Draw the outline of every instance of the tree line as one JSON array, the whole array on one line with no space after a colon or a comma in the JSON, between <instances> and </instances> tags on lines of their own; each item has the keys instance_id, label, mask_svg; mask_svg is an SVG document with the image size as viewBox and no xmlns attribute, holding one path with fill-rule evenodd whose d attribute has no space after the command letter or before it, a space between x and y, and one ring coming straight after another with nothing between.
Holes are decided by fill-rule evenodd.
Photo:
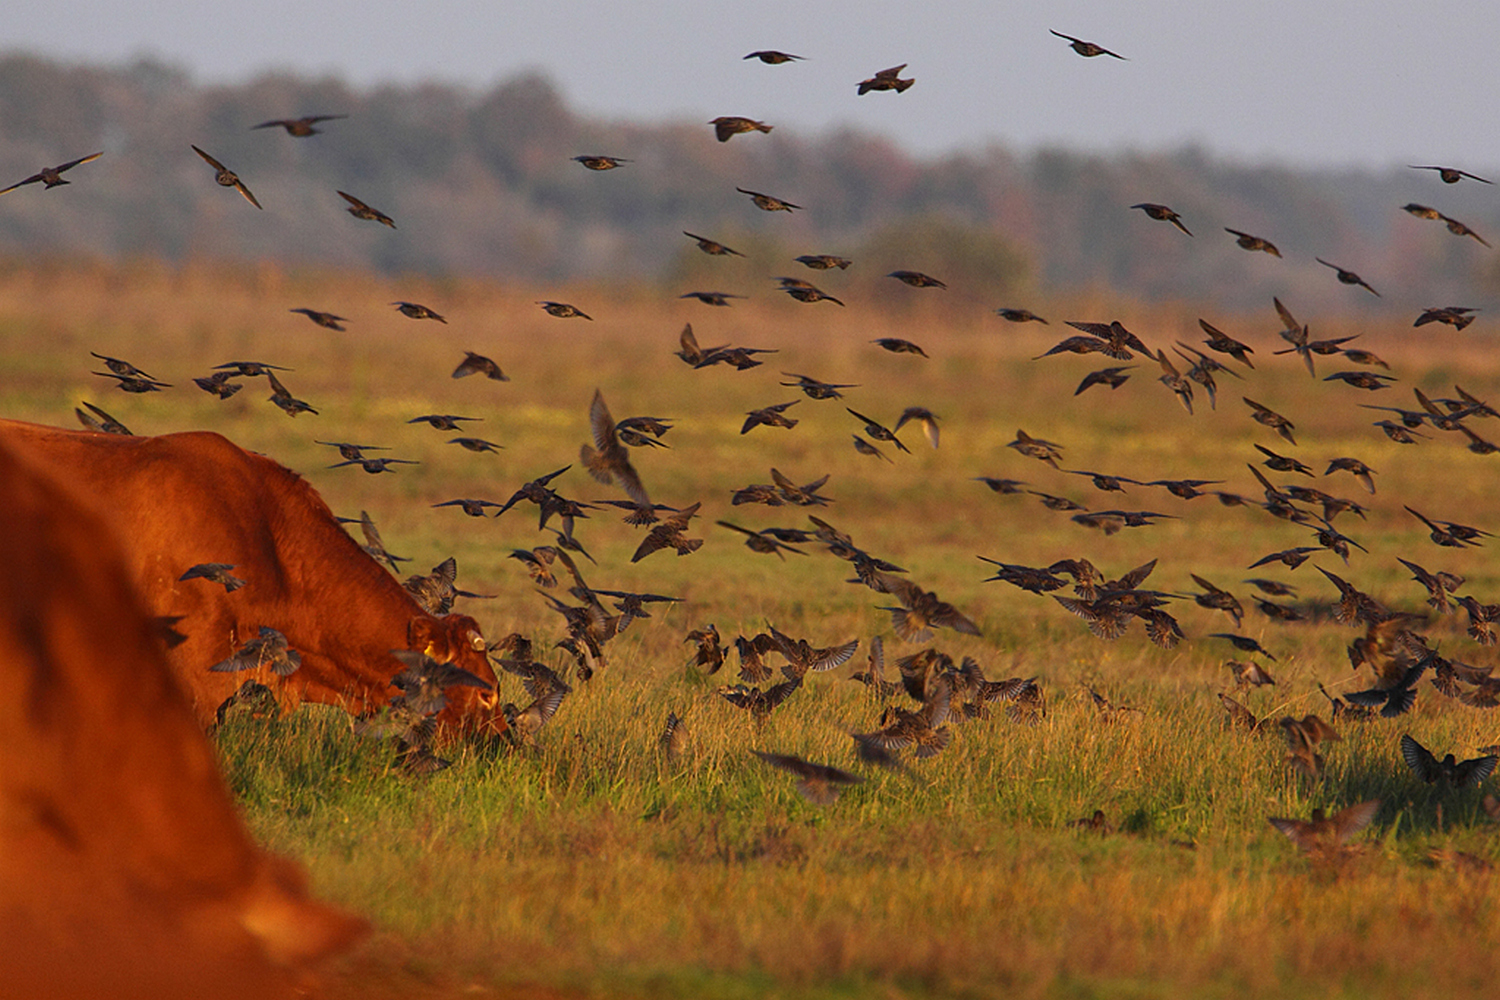
<instances>
[{"instance_id":1,"label":"tree line","mask_svg":"<svg viewBox=\"0 0 1500 1000\"><path fill-rule=\"evenodd\" d=\"M397 272L478 274L531 283L646 281L670 285L711 279L717 272L681 231L710 235L780 275L798 253L836 253L855 258L857 267L920 269L987 299L1083 289L1155 300L1201 300L1248 308L1279 294L1333 306L1482 305L1498 280L1491 250L1400 211L1409 201L1431 205L1500 240L1500 203L1479 185L1448 186L1399 164L1379 173L1233 163L1196 148L1102 155L1062 149L1016 152L995 145L923 160L887 136L847 130L805 136L782 130L719 144L703 122L648 124L593 119L575 112L548 78L528 72L479 91L442 83L354 88L339 79L270 74L236 85L200 85L183 71L148 59L124 66L75 65L14 53L0 59L0 187L54 164L102 150L106 156L69 174L73 185L50 192L35 184L0 197L0 254L273 260L287 264ZM1385 301L1364 303L1330 282L1312 256L1341 262L1380 286ZM220 187L189 146L197 145L235 171L266 208L261 212ZM346 114L309 139L251 127L270 118ZM1287 254L1282 261L1236 249L1225 225L1266 236ZM1170 203L1193 233L1191 238L1128 208L1139 202ZM392 216L397 229L350 220L339 189ZM766 191L805 207L791 214L758 212L735 187ZM583 154L611 154L632 160L618 169L595 173L570 160Z\"/></svg>"}]
</instances>

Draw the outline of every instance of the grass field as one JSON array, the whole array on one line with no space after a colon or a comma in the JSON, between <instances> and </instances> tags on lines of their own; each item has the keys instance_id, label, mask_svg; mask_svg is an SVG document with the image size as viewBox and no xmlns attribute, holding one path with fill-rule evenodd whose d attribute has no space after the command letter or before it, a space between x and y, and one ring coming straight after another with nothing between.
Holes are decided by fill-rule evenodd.
<instances>
[{"instance_id":1,"label":"grass field","mask_svg":"<svg viewBox=\"0 0 1500 1000\"><path fill-rule=\"evenodd\" d=\"M1338 592L1313 566L1335 572L1396 610L1431 611L1397 556L1467 578L1460 591L1491 603L1500 587L1491 547L1437 548L1403 507L1496 531L1496 461L1430 425L1415 447L1387 441L1362 403L1418 409L1411 389L1500 400L1500 361L1483 318L1463 334L1400 317L1356 329L1335 316L1305 316L1318 338L1354 335L1400 379L1378 393L1320 379L1357 366L1320 357L1317 381L1283 347L1275 312L1219 316L1209 304L1144 305L1086 296L1023 303L1053 320L1046 328L943 307L942 292L913 290L890 307L804 305L765 294L720 310L674 298L680 289L531 288L218 267L14 262L0 269L0 415L70 426L80 400L102 406L139 434L212 428L305 474L340 515L370 511L389 546L419 572L455 555L463 588L498 597L461 603L493 638L520 631L556 666L562 625L509 552L551 542L526 506L484 521L430 505L462 496L504 501L523 482L576 461L597 387L617 418L644 413L676 421L662 448L632 455L654 500L680 506L702 500L698 553L629 561L642 533L602 509L577 525L591 586L678 596L608 645L609 668L570 694L533 749L450 745L451 769L418 781L393 768L390 747L356 737L340 713L309 707L281 720L237 718L218 735L228 778L263 841L305 862L321 895L371 916L378 934L326 972L326 996L859 997L1488 997L1500 973L1494 876L1463 860L1500 861L1500 847L1475 790L1422 785L1400 761L1400 734L1463 759L1500 740L1496 717L1421 686L1414 711L1398 719L1344 724L1319 780L1292 771L1281 735L1230 729L1215 694L1230 691L1260 716L1330 714L1316 683L1338 693L1370 685L1343 650L1360 633L1327 617ZM769 480L773 465L800 483L830 474L822 516L976 621L980 638L941 631L934 643L955 658L974 656L989 677L1036 676L1047 697L1043 718L955 721L953 745L902 773L861 769L848 733L875 730L882 703L847 678L879 635L891 661L918 649L893 635L888 596L846 583L851 567L812 543L807 556L758 556L713 521L809 528L804 508L729 505L733 489ZM1275 687L1233 693L1225 660L1248 658L1207 634L1237 631L1227 616L1181 600L1170 605L1187 637L1170 651L1149 643L1138 623L1117 641L1099 640L1055 601L996 582L979 556L1035 566L1085 556L1110 577L1157 558L1147 588L1193 594L1192 572L1234 592L1247 606L1243 629L1272 652ZM1373 497L1349 477L1263 472L1275 483L1302 482L1368 507L1334 525L1369 551L1247 571L1264 554L1312 542L1312 531L1256 510L1134 485L1123 498L1006 448L1018 428L1063 446L1062 467L1151 479L1203 478L1256 498L1257 443L1323 471L1333 456L1357 455L1377 471ZM818 645L862 640L850 666L816 675L762 727L716 694L738 665L706 678L690 667L686 632L712 621L727 641L773 626ZM1066 355L1030 360L1072 332L1061 320L1121 321L1154 348L1201 343L1200 315L1254 348L1255 369L1219 379L1218 408L1181 409L1151 363ZM1384 803L1353 857L1315 864L1266 821L1376 799ZM1023 495L995 495L976 476L1011 477L1090 507L1160 511L1172 518L1105 537ZM244 358L289 366L282 381L321 413L286 418L259 380L223 403L192 387L214 365ZM813 806L749 750L790 753L857 771L866 779L829 807ZM906 406L927 406L943 419L936 451L910 426L889 463L855 453L848 405L890 426ZM801 400L795 429L738 430L748 410L801 397L780 371L858 385L841 401ZM688 320L702 343L775 348L761 368L691 370L671 354ZM344 467L316 439L383 445L419 463L379 477ZM1259 575L1294 584L1308 621L1284 625L1254 609L1244 578ZM1467 637L1462 613L1417 626L1446 657L1489 667L1497 655ZM95 376L90 350L128 360L175 387L136 397ZM501 454L470 454L411 417L436 411L483 417L465 431L504 444ZM448 378L466 348L495 358L512 381ZM685 716L690 738L679 760L664 761L655 743L669 710ZM1137 364L1124 387L1072 394L1085 373L1110 364ZM1245 394L1295 421L1296 447L1250 419ZM552 485L576 499L620 498L575 467ZM329 332L286 310L304 306L350 317L348 332ZM554 320L533 303L571 300L596 320ZM888 354L869 342L890 335L917 341L930 357ZM425 302L449 323L406 320L387 303ZM1098 808L1117 829L1103 837L1067 825ZM1107 717L1087 688L1141 711ZM1500 437L1500 421L1472 419L1477 434ZM502 700L524 700L515 677L504 676Z\"/></svg>"}]
</instances>

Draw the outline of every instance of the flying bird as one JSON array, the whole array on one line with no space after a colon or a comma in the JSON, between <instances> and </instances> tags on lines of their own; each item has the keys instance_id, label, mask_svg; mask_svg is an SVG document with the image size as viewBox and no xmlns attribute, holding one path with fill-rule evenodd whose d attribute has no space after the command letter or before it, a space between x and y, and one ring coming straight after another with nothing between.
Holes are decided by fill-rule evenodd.
<instances>
[{"instance_id":1,"label":"flying bird","mask_svg":"<svg viewBox=\"0 0 1500 1000\"><path fill-rule=\"evenodd\" d=\"M235 173L204 151L194 145L190 147L206 162L216 170L215 180L221 186L233 188L241 193L243 197L258 209L262 207L255 197Z\"/></svg>"},{"instance_id":2,"label":"flying bird","mask_svg":"<svg viewBox=\"0 0 1500 1000\"><path fill-rule=\"evenodd\" d=\"M103 151L53 167L46 167L34 174L1 190L0 195L29 184L40 182L44 183L44 189L50 189L55 187L69 184L69 180L63 179L60 175L76 166L96 160L103 155Z\"/></svg>"},{"instance_id":3,"label":"flying bird","mask_svg":"<svg viewBox=\"0 0 1500 1000\"><path fill-rule=\"evenodd\" d=\"M1125 383L1131 376L1124 373L1136 366L1122 366L1118 367L1109 367L1091 372L1081 381L1074 394L1076 396L1095 385L1106 385L1113 389L1117 389Z\"/></svg>"},{"instance_id":4,"label":"flying bird","mask_svg":"<svg viewBox=\"0 0 1500 1000\"><path fill-rule=\"evenodd\" d=\"M288 135L295 137L308 137L322 132L313 126L324 121L343 119L349 116L344 114L306 116L294 119L283 119L269 120L252 127L251 130L261 129L273 127L282 127Z\"/></svg>"},{"instance_id":5,"label":"flying bird","mask_svg":"<svg viewBox=\"0 0 1500 1000\"><path fill-rule=\"evenodd\" d=\"M799 210L803 207L763 193L736 187L736 191L750 196L756 206L765 211L786 211Z\"/></svg>"},{"instance_id":6,"label":"flying bird","mask_svg":"<svg viewBox=\"0 0 1500 1000\"><path fill-rule=\"evenodd\" d=\"M338 194L350 204L346 210L357 219L377 222L393 229L397 228L391 217L365 203L361 200L339 189Z\"/></svg>"},{"instance_id":7,"label":"flying bird","mask_svg":"<svg viewBox=\"0 0 1500 1000\"><path fill-rule=\"evenodd\" d=\"M108 433L126 436L132 436L132 432L122 423L102 409L84 400L82 406L87 412L83 409L75 408L75 412L81 424L90 430L102 433Z\"/></svg>"},{"instance_id":8,"label":"flying bird","mask_svg":"<svg viewBox=\"0 0 1500 1000\"><path fill-rule=\"evenodd\" d=\"M428 307L418 303L403 301L389 303L396 307L398 311L409 318L418 319L433 319L446 325L447 321L444 317Z\"/></svg>"},{"instance_id":9,"label":"flying bird","mask_svg":"<svg viewBox=\"0 0 1500 1000\"><path fill-rule=\"evenodd\" d=\"M616 168L625 163L629 163L634 161L625 158L603 155L579 155L571 158L576 162L593 171L602 171Z\"/></svg>"},{"instance_id":10,"label":"flying bird","mask_svg":"<svg viewBox=\"0 0 1500 1000\"><path fill-rule=\"evenodd\" d=\"M790 429L796 426L799 420L784 416L784 410L802 401L800 399L784 403L749 411L740 433L745 434L755 427L760 425Z\"/></svg>"},{"instance_id":11,"label":"flying bird","mask_svg":"<svg viewBox=\"0 0 1500 1000\"><path fill-rule=\"evenodd\" d=\"M795 261L815 270L827 270L831 268L847 269L853 261L848 258L830 254L796 256Z\"/></svg>"},{"instance_id":12,"label":"flying bird","mask_svg":"<svg viewBox=\"0 0 1500 1000\"><path fill-rule=\"evenodd\" d=\"M903 92L915 83L914 78L900 79L899 75L906 67L907 63L876 72L873 76L862 81L857 86L858 96L873 91L893 91L899 93Z\"/></svg>"},{"instance_id":13,"label":"flying bird","mask_svg":"<svg viewBox=\"0 0 1500 1000\"><path fill-rule=\"evenodd\" d=\"M300 653L290 648L287 636L275 628L261 626L257 637L246 642L228 658L210 666L209 670L217 672L234 672L267 667L278 676L285 677L293 673L300 667L302 658Z\"/></svg>"},{"instance_id":14,"label":"flying bird","mask_svg":"<svg viewBox=\"0 0 1500 1000\"><path fill-rule=\"evenodd\" d=\"M754 131L769 133L775 127L749 118L738 116L720 116L710 122L715 128L716 137L721 143L726 142L736 134Z\"/></svg>"},{"instance_id":15,"label":"flying bird","mask_svg":"<svg viewBox=\"0 0 1500 1000\"><path fill-rule=\"evenodd\" d=\"M1070 42L1070 47L1079 55L1085 57L1096 57L1102 55L1106 55L1126 61L1126 57L1121 56L1092 42L1083 40L1049 29L1050 33Z\"/></svg>"},{"instance_id":16,"label":"flying bird","mask_svg":"<svg viewBox=\"0 0 1500 1000\"><path fill-rule=\"evenodd\" d=\"M1131 206L1132 209L1142 209L1147 216L1154 220L1169 222L1187 235L1193 236L1181 221L1178 213L1166 205L1151 203L1139 203Z\"/></svg>"},{"instance_id":17,"label":"flying bird","mask_svg":"<svg viewBox=\"0 0 1500 1000\"><path fill-rule=\"evenodd\" d=\"M580 450L581 461L593 479L604 484L618 484L639 507L651 507L651 502L637 472L630 461L626 447L620 442L615 423L600 392L597 388L590 407L590 423L593 445L583 444Z\"/></svg>"},{"instance_id":18,"label":"flying bird","mask_svg":"<svg viewBox=\"0 0 1500 1000\"><path fill-rule=\"evenodd\" d=\"M1224 227L1226 231L1237 237L1236 242L1238 246L1248 251L1262 251L1279 258L1282 256L1278 248L1269 240L1227 227Z\"/></svg>"},{"instance_id":19,"label":"flying bird","mask_svg":"<svg viewBox=\"0 0 1500 1000\"><path fill-rule=\"evenodd\" d=\"M679 295L679 298L693 298L706 305L721 307L729 307L729 298L746 298L746 296L730 293L715 291L693 291Z\"/></svg>"},{"instance_id":20,"label":"flying bird","mask_svg":"<svg viewBox=\"0 0 1500 1000\"><path fill-rule=\"evenodd\" d=\"M295 308L288 311L304 315L313 322L322 327L339 331L343 331L347 328L340 324L349 321L345 318L331 313L319 311L307 308Z\"/></svg>"},{"instance_id":21,"label":"flying bird","mask_svg":"<svg viewBox=\"0 0 1500 1000\"><path fill-rule=\"evenodd\" d=\"M1018 308L998 308L994 311L1005 320L1015 323L1038 322L1044 325L1049 325L1048 321L1028 309Z\"/></svg>"},{"instance_id":22,"label":"flying bird","mask_svg":"<svg viewBox=\"0 0 1500 1000\"><path fill-rule=\"evenodd\" d=\"M809 762L797 756L752 750L753 754L771 766L790 772L798 779L796 789L806 799L816 805L828 805L837 800L844 786L860 783L863 779L851 773L832 766Z\"/></svg>"},{"instance_id":23,"label":"flying bird","mask_svg":"<svg viewBox=\"0 0 1500 1000\"><path fill-rule=\"evenodd\" d=\"M226 592L232 592L246 585L246 581L232 575L230 571L236 568L234 564L210 563L200 563L191 567L178 577L179 582L194 579L204 579L224 586Z\"/></svg>"},{"instance_id":24,"label":"flying bird","mask_svg":"<svg viewBox=\"0 0 1500 1000\"><path fill-rule=\"evenodd\" d=\"M1314 257L1317 262L1336 271L1338 280L1342 283L1362 287L1373 294L1380 296L1378 292L1355 273L1323 259Z\"/></svg>"},{"instance_id":25,"label":"flying bird","mask_svg":"<svg viewBox=\"0 0 1500 1000\"><path fill-rule=\"evenodd\" d=\"M803 57L776 50L758 50L743 57L744 60L757 59L768 65L776 65L803 59Z\"/></svg>"},{"instance_id":26,"label":"flying bird","mask_svg":"<svg viewBox=\"0 0 1500 1000\"><path fill-rule=\"evenodd\" d=\"M1454 184L1463 178L1467 178L1491 185L1493 182L1468 172L1455 168L1442 166L1424 165L1412 165L1411 169L1424 169L1437 171L1442 181L1447 184Z\"/></svg>"},{"instance_id":27,"label":"flying bird","mask_svg":"<svg viewBox=\"0 0 1500 1000\"><path fill-rule=\"evenodd\" d=\"M1403 734L1400 743L1403 760L1414 774L1426 783L1431 784L1442 781L1453 787L1477 787L1494 772L1500 758L1493 754L1459 762L1453 753L1447 754L1440 760L1408 734Z\"/></svg>"},{"instance_id":28,"label":"flying bird","mask_svg":"<svg viewBox=\"0 0 1500 1000\"><path fill-rule=\"evenodd\" d=\"M932 287L946 289L947 285L942 281L918 271L906 270L895 270L886 276L894 278L912 287L923 288Z\"/></svg>"},{"instance_id":29,"label":"flying bird","mask_svg":"<svg viewBox=\"0 0 1500 1000\"><path fill-rule=\"evenodd\" d=\"M1269 817L1270 824L1290 839L1303 852L1314 855L1325 855L1339 850L1354 835L1369 825L1380 808L1381 800L1375 799L1349 807L1327 818L1322 809L1314 809L1309 820L1291 818Z\"/></svg>"},{"instance_id":30,"label":"flying bird","mask_svg":"<svg viewBox=\"0 0 1500 1000\"><path fill-rule=\"evenodd\" d=\"M697 247L703 252L710 255L723 255L746 256L742 253L732 249L721 243L683 230L684 235L696 241Z\"/></svg>"},{"instance_id":31,"label":"flying bird","mask_svg":"<svg viewBox=\"0 0 1500 1000\"><path fill-rule=\"evenodd\" d=\"M592 317L582 311L572 304L547 300L539 300L536 304L540 304L549 315L560 318L582 318L592 321Z\"/></svg>"},{"instance_id":32,"label":"flying bird","mask_svg":"<svg viewBox=\"0 0 1500 1000\"><path fill-rule=\"evenodd\" d=\"M451 377L456 379L465 377L475 374L482 374L489 379L508 383L509 378L505 375L498 364L488 357L464 350L465 357L454 370Z\"/></svg>"},{"instance_id":33,"label":"flying bird","mask_svg":"<svg viewBox=\"0 0 1500 1000\"><path fill-rule=\"evenodd\" d=\"M894 353L905 353L916 354L925 358L929 357L922 348L913 342L899 338L885 337L887 338L877 338L871 341L885 350Z\"/></svg>"}]
</instances>

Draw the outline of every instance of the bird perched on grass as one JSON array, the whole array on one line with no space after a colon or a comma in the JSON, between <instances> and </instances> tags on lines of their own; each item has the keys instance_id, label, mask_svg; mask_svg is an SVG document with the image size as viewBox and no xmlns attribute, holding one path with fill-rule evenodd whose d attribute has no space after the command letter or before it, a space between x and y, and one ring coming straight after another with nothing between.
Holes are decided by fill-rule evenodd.
<instances>
[{"instance_id":1,"label":"bird perched on grass","mask_svg":"<svg viewBox=\"0 0 1500 1000\"><path fill-rule=\"evenodd\" d=\"M716 137L721 143L726 142L735 135L747 132L756 131L768 133L775 127L756 120L740 116L721 116L709 121L715 128Z\"/></svg>"},{"instance_id":2,"label":"bird perched on grass","mask_svg":"<svg viewBox=\"0 0 1500 1000\"><path fill-rule=\"evenodd\" d=\"M844 786L861 783L863 779L851 773L832 766L813 763L793 755L780 754L751 750L753 754L771 766L790 772L797 777L796 789L804 798L816 805L829 805L836 801Z\"/></svg>"},{"instance_id":3,"label":"bird perched on grass","mask_svg":"<svg viewBox=\"0 0 1500 1000\"><path fill-rule=\"evenodd\" d=\"M234 172L230 170L213 157L194 145L190 147L216 171L215 180L219 185L237 190L244 198L258 209L263 208L255 197Z\"/></svg>"},{"instance_id":4,"label":"bird perched on grass","mask_svg":"<svg viewBox=\"0 0 1500 1000\"><path fill-rule=\"evenodd\" d=\"M1169 222L1187 235L1192 236L1191 232L1183 224L1177 212L1165 205L1154 203L1139 203L1131 206L1132 209L1142 209L1147 216L1154 220Z\"/></svg>"},{"instance_id":5,"label":"bird perched on grass","mask_svg":"<svg viewBox=\"0 0 1500 1000\"><path fill-rule=\"evenodd\" d=\"M72 183L61 177L61 174L79 165L90 162L99 158L103 155L103 151L52 167L46 167L34 174L5 188L0 190L0 194L4 194L23 186L41 181L44 185L45 190Z\"/></svg>"},{"instance_id":6,"label":"bird perched on grass","mask_svg":"<svg viewBox=\"0 0 1500 1000\"><path fill-rule=\"evenodd\" d=\"M343 119L349 116L344 114L325 114L308 116L292 119L282 119L268 120L250 128L253 130L278 127L283 128L288 135L294 137L308 137L318 134L322 131L314 127L318 123L326 121Z\"/></svg>"},{"instance_id":7,"label":"bird perched on grass","mask_svg":"<svg viewBox=\"0 0 1500 1000\"><path fill-rule=\"evenodd\" d=\"M200 563L189 568L177 580L182 581L193 579L203 579L223 585L227 592L232 592L246 585L246 581L232 575L230 571L236 567L232 564L212 563Z\"/></svg>"},{"instance_id":8,"label":"bird perched on grass","mask_svg":"<svg viewBox=\"0 0 1500 1000\"><path fill-rule=\"evenodd\" d=\"M914 78L900 79L899 74L906 68L907 63L879 71L857 84L857 92L860 96L872 91L893 91L897 93L903 92L915 83Z\"/></svg>"},{"instance_id":9,"label":"bird perched on grass","mask_svg":"<svg viewBox=\"0 0 1500 1000\"><path fill-rule=\"evenodd\" d=\"M1050 33L1069 42L1072 49L1081 56L1090 58L1102 55L1107 55L1122 60L1129 61L1124 57L1092 42L1083 40L1049 29Z\"/></svg>"}]
</instances>

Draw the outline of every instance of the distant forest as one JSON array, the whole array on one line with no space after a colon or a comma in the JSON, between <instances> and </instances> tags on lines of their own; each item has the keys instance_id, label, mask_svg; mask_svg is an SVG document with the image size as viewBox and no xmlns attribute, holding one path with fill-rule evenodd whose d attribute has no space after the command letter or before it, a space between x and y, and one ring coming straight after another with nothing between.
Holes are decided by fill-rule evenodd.
<instances>
[{"instance_id":1,"label":"distant forest","mask_svg":"<svg viewBox=\"0 0 1500 1000\"><path fill-rule=\"evenodd\" d=\"M545 77L524 74L482 92L438 84L353 89L337 79L268 75L234 87L200 85L184 72L149 60L122 67L79 66L14 54L0 59L0 188L55 164L102 150L106 156L66 174L71 186L49 191L34 183L0 197L0 254L277 260L287 266L482 275L528 283L649 281L687 290L723 281L722 260L700 254L682 230L703 234L742 251L769 276L791 273L797 253L835 253L855 258L857 268L911 268L942 277L956 293L1003 306L1019 295L1081 291L1249 306L1290 294L1317 307L1485 306L1500 284L1494 251L1400 210L1410 201L1431 206L1500 241L1500 189L1467 181L1453 187L1397 163L1379 174L1229 163L1197 148L1095 155L1057 149L1019 153L996 146L926 160L910 156L893 137L850 131L805 135L784 128L718 142L706 122L646 124L581 117ZM321 113L348 115L309 139L251 127L265 120ZM261 212L219 185L189 144L202 147L237 173L265 207ZM393 217L397 230L352 219L335 191L346 190ZM1237 249L1225 225L1266 237L1280 247L1285 260ZM1337 284L1314 255L1358 271L1384 298ZM1170 204L1194 235L1190 237L1129 207L1142 201ZM791 214L759 212L736 187L766 192L805 207ZM586 153L629 158L620 169L595 173L570 160Z\"/></svg>"}]
</instances>

